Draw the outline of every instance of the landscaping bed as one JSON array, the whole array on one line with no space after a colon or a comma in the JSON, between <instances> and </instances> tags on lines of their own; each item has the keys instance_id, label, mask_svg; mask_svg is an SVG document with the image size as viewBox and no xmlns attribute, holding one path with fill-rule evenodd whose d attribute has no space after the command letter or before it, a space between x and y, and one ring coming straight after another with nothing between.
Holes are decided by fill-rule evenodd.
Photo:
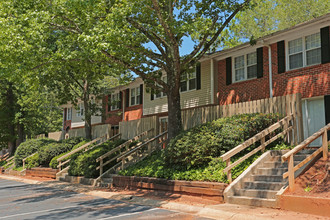
<instances>
[{"instance_id":1,"label":"landscaping bed","mask_svg":"<svg viewBox=\"0 0 330 220\"><path fill-rule=\"evenodd\" d=\"M130 189L137 189L160 190L165 191L173 193L177 193L196 196L200 196L200 197L221 202L223 202L223 192L227 185L227 184L223 183L209 182L189 181L169 180L162 179L158 178L138 177L134 176L113 176L113 187L122 187Z\"/></svg>"},{"instance_id":2,"label":"landscaping bed","mask_svg":"<svg viewBox=\"0 0 330 220\"><path fill-rule=\"evenodd\" d=\"M143 160L118 173L125 176L137 176L162 178L172 180L203 181L228 183L227 177L222 170L227 166L219 157L226 152L237 146L264 129L277 122L281 117L276 114L243 114L225 118L221 118L212 122L201 125L179 134L176 138L172 139L167 147L163 150L158 150ZM257 159L263 152L259 152L232 169L232 176L234 180L239 175ZM276 150L288 149L288 146L283 143L282 139L267 148L267 150L271 149ZM231 162L233 162L252 150L257 146L252 145L233 158Z\"/></svg>"},{"instance_id":3,"label":"landscaping bed","mask_svg":"<svg viewBox=\"0 0 330 220\"><path fill-rule=\"evenodd\" d=\"M330 216L330 175L325 179L326 171L326 163L330 163L330 154L329 152L327 161L325 161L321 158L309 169L295 180L295 191L291 192L287 190L280 198L280 206L282 209L301 212L325 216Z\"/></svg>"}]
</instances>

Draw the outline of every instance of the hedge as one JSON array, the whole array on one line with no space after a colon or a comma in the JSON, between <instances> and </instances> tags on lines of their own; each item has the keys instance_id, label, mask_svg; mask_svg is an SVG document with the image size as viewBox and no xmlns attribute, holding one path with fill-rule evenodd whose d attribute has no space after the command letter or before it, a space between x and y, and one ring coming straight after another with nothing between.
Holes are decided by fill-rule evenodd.
<instances>
[{"instance_id":1,"label":"hedge","mask_svg":"<svg viewBox=\"0 0 330 220\"><path fill-rule=\"evenodd\" d=\"M65 155L71 151L80 147L85 144L89 142L90 141L84 140L86 141L83 141L77 144L69 151L63 153L52 158L52 159L49 164L49 168L50 167L54 169L56 169L59 164L57 160L59 158ZM71 155L70 157L66 158L68 159L72 157Z\"/></svg>"},{"instance_id":2,"label":"hedge","mask_svg":"<svg viewBox=\"0 0 330 220\"><path fill-rule=\"evenodd\" d=\"M52 139L44 138L40 139L34 139L28 140L20 144L16 150L14 159L15 161L16 167L22 166L23 163L22 160L27 157L38 151L41 148L51 143L56 143L56 141Z\"/></svg>"},{"instance_id":3,"label":"hedge","mask_svg":"<svg viewBox=\"0 0 330 220\"><path fill-rule=\"evenodd\" d=\"M108 141L88 151L84 152L77 153L72 156L71 159L70 164L69 162L70 167L68 171L70 176L83 176L89 178L95 178L99 176L99 170L96 170L96 167L100 165L96 161L96 159L106 153L123 143L126 141L122 140L116 140L114 141ZM117 163L118 162L114 161L108 165L103 169L106 170L111 167Z\"/></svg>"},{"instance_id":4,"label":"hedge","mask_svg":"<svg viewBox=\"0 0 330 220\"><path fill-rule=\"evenodd\" d=\"M231 149L235 147L254 135L278 121L281 117L277 114L265 114L258 113L254 114L248 114L236 115L231 117L223 118L195 127L187 131L182 132L178 136L171 140L164 152L164 157L167 164L183 166L183 168L187 169L191 167L200 167L210 162L213 158L218 157Z\"/></svg>"}]
</instances>

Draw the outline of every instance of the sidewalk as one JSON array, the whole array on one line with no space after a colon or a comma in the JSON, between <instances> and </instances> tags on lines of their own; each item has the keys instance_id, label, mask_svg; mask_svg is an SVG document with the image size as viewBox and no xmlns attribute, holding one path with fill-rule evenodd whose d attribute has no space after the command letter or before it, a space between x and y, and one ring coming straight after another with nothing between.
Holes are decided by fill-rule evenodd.
<instances>
[{"instance_id":1,"label":"sidewalk","mask_svg":"<svg viewBox=\"0 0 330 220\"><path fill-rule=\"evenodd\" d=\"M166 201L153 198L124 194L120 192L108 192L104 189L96 189L92 187L78 184L74 184L56 181L42 181L13 176L3 175L0 174L0 178L9 180L13 180L31 184L37 184L45 186L89 195L101 197L107 199L119 200L131 203L150 206L192 214L215 219L230 219L232 220L237 219L248 220L281 219L299 220L306 219L317 219L321 220L326 219L330 219L325 217L305 214L282 210L263 208L245 206L228 204L204 205L193 205L169 201Z\"/></svg>"}]
</instances>

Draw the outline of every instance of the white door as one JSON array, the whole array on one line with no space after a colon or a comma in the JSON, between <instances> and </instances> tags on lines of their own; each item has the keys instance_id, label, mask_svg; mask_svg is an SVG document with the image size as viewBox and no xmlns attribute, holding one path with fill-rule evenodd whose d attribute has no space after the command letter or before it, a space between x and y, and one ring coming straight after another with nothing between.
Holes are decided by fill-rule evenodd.
<instances>
[{"instance_id":1,"label":"white door","mask_svg":"<svg viewBox=\"0 0 330 220\"><path fill-rule=\"evenodd\" d=\"M323 98L313 99L307 99L303 101L302 109L303 113L303 117L304 135L305 139L313 134L325 126L325 115L324 98L322 97ZM322 146L322 141L320 137L310 144L310 146Z\"/></svg>"}]
</instances>

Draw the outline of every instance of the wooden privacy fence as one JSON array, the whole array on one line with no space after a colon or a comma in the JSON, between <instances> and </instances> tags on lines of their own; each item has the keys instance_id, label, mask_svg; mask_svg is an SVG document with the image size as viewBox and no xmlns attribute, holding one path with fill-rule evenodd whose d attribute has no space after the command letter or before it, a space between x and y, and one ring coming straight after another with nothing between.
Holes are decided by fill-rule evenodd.
<instances>
[{"instance_id":1,"label":"wooden privacy fence","mask_svg":"<svg viewBox=\"0 0 330 220\"><path fill-rule=\"evenodd\" d=\"M268 145L273 142L279 138L289 134L292 130L293 115L289 115L284 118L278 122L265 129L249 139L221 156L220 157L222 160L226 162L226 167L224 170L225 173L227 173L227 177L230 183L232 182L231 171L232 167L233 168L248 158L255 154L260 150L264 151L267 145ZM240 152L259 141L260 139L260 146L254 149L239 159L232 163L231 162L231 158ZM266 137L275 131L280 128L283 128L283 131L279 133L273 137L271 137L266 142ZM291 121L291 126L290 124Z\"/></svg>"},{"instance_id":2,"label":"wooden privacy fence","mask_svg":"<svg viewBox=\"0 0 330 220\"><path fill-rule=\"evenodd\" d=\"M119 122L119 133L123 134L122 135L122 139L127 140L131 139L141 133L147 131L151 129L153 129L155 130L155 134L158 134L158 117L156 116L152 116L150 117L143 118L136 120Z\"/></svg>"},{"instance_id":3,"label":"wooden privacy fence","mask_svg":"<svg viewBox=\"0 0 330 220\"><path fill-rule=\"evenodd\" d=\"M284 179L288 177L289 179L289 190L292 191L294 190L294 181L295 177L294 175L295 171L296 171L302 167L307 163L316 157L322 152L323 152L323 157L326 161L328 157L328 142L327 133L329 129L330 131L330 122L329 124L322 128L293 149L288 152L284 155L282 156L282 160L283 162L288 160L288 172L284 173L283 176ZM322 136L322 146L312 154L310 155L294 167L294 160L293 156L308 146L308 145L321 136Z\"/></svg>"},{"instance_id":4,"label":"wooden privacy fence","mask_svg":"<svg viewBox=\"0 0 330 220\"><path fill-rule=\"evenodd\" d=\"M235 115L249 113L278 113L284 116L290 115L292 114L294 119L293 123L294 131L293 139L296 144L304 140L303 137L303 126L301 106L302 106L301 99L301 94L291 94L293 95L282 96L265 99L251 101L219 106L220 105L215 106L199 107L198 108L182 110L182 118L183 128L186 130L201 124L215 120L219 118L225 117L229 117Z\"/></svg>"}]
</instances>

